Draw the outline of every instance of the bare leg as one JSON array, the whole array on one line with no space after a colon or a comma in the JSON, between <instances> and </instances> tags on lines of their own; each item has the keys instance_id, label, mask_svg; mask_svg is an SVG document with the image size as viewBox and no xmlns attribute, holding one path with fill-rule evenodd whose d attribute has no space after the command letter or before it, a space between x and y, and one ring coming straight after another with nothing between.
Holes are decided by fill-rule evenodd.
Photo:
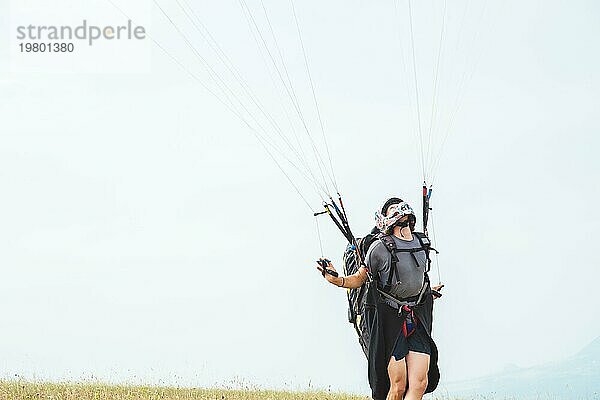
<instances>
[{"instance_id":1,"label":"bare leg","mask_svg":"<svg viewBox=\"0 0 600 400\"><path fill-rule=\"evenodd\" d=\"M408 355L406 356L406 360L408 380L408 389L404 400L421 400L424 394L428 384L428 373L430 357L428 354L409 351Z\"/></svg>"},{"instance_id":2,"label":"bare leg","mask_svg":"<svg viewBox=\"0 0 600 400\"><path fill-rule=\"evenodd\" d=\"M397 361L393 355L390 359L388 366L388 373L390 381L390 389L387 396L386 400L402 400L406 389L407 375L407 368L405 358L403 358Z\"/></svg>"}]
</instances>

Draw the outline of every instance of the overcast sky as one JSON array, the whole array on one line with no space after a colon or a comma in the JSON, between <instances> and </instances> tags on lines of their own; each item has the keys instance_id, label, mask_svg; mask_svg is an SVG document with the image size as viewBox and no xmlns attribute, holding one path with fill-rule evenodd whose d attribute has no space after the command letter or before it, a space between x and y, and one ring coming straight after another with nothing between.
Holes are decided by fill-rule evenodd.
<instances>
[{"instance_id":1,"label":"overcast sky","mask_svg":"<svg viewBox=\"0 0 600 400\"><path fill-rule=\"evenodd\" d=\"M320 251L313 216L247 127L149 40L132 43L100 41L91 49L82 43L72 55L28 58L16 51L15 24L78 24L85 18L100 25L125 23L127 19L107 1L44 3L0 0L0 189L0 301L3 305L0 335L0 377L17 375L47 379L97 378L101 380L209 386L234 381L281 388L327 387L366 394L366 363L346 314L345 292L327 285L312 266ZM503 369L508 363L526 367L572 355L600 334L597 238L599 224L598 155L600 110L599 5L591 0L566 1L540 0L470 3L448 1L447 47L458 46L452 38L468 37L467 57L444 55L440 77L440 110L454 97L465 65L474 71L442 157L432 200L445 296L436 303L434 331L445 381L474 377ZM402 62L409 62L406 1L380 1L304 0L296 4L336 175L357 236L371 229L374 211L391 195L401 196L419 208L421 169L416 137L414 98L408 97L411 79ZM193 2L193 7L265 105L274 109L280 102L236 0ZM424 114L429 116L433 69L443 1L434 0L413 5L417 59ZM183 41L156 8L115 0L126 14L146 25L148 32L203 81L211 82ZM293 45L296 33L287 2L265 1L294 77L303 76L302 51ZM345 242L328 220L320 220L323 250L339 267ZM298 79L299 96L316 127L307 80ZM300 182L312 208L319 209L319 199ZM158 2L170 11L176 1L163 0ZM260 2L248 0L249 6L258 13ZM184 17L174 14L175 21L185 27ZM196 34L199 50L209 51Z\"/></svg>"}]
</instances>

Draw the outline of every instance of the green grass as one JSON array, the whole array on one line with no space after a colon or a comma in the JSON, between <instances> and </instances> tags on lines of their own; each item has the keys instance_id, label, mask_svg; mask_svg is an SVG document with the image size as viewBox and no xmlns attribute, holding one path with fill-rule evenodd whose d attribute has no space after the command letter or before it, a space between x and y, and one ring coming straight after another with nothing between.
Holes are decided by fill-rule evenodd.
<instances>
[{"instance_id":1,"label":"green grass","mask_svg":"<svg viewBox=\"0 0 600 400\"><path fill-rule=\"evenodd\" d=\"M263 390L256 390L200 389L139 386L114 386L96 383L31 383L19 381L5 381L0 383L0 400L36 400L40 399L49 400L260 400L366 400L368 397L325 392L282 392Z\"/></svg>"}]
</instances>

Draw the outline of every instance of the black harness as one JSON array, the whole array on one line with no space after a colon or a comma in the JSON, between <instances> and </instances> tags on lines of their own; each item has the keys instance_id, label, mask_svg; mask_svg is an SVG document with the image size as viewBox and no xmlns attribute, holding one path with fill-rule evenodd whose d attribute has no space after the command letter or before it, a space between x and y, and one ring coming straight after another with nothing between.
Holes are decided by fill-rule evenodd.
<instances>
[{"instance_id":1,"label":"black harness","mask_svg":"<svg viewBox=\"0 0 600 400\"><path fill-rule=\"evenodd\" d=\"M419 232L412 232L419 242L419 247L407 249L401 249L397 248L394 238L390 235L384 235L379 238L391 255L391 259L390 272L386 283L382 287L381 282L377 281L377 290L382 297L397 305L398 310L401 315L407 312L413 307L421 303L430 286L428 274L431 267L431 260L429 255L431 250L436 250L431 247L431 242L427 236ZM406 298L399 299L389 293L397 273L398 253L410 253L417 267L419 263L414 253L424 251L426 256L426 266L424 283L418 295Z\"/></svg>"}]
</instances>

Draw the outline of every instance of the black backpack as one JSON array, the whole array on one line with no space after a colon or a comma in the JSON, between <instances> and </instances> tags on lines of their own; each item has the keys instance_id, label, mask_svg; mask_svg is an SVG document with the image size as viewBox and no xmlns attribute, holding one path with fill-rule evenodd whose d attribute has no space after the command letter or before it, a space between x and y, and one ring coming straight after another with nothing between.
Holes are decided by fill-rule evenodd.
<instances>
[{"instance_id":1,"label":"black backpack","mask_svg":"<svg viewBox=\"0 0 600 400\"><path fill-rule=\"evenodd\" d=\"M373 298L372 290L376 285L368 281L360 287L355 289L347 289L348 307L348 321L352 323L358 335L360 344L365 355L368 356L368 350L370 334L370 329L375 303L372 301L367 301L367 298ZM356 273L361 266L360 261L365 259L366 254L370 246L378 240L379 236L375 231L362 238L357 238L357 247L349 243L343 254L343 260L344 274L347 276ZM358 258L360 254L360 260Z\"/></svg>"}]
</instances>

